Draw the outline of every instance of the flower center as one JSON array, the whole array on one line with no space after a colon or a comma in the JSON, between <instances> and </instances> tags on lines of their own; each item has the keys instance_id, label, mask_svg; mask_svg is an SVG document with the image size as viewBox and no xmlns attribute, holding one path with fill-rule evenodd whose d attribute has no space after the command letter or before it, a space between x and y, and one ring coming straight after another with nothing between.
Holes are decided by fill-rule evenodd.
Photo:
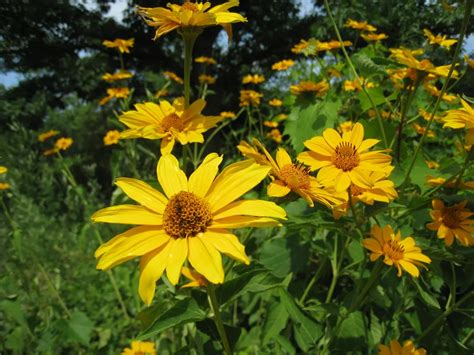
<instances>
[{"instance_id":1,"label":"flower center","mask_svg":"<svg viewBox=\"0 0 474 355\"><path fill-rule=\"evenodd\" d=\"M189 1L185 1L181 7L182 10L187 11L198 12L198 8L196 4Z\"/></svg>"},{"instance_id":2,"label":"flower center","mask_svg":"<svg viewBox=\"0 0 474 355\"><path fill-rule=\"evenodd\" d=\"M454 207L446 207L443 212L442 220L444 225L451 229L455 229L455 228L459 227L460 221L460 210Z\"/></svg>"},{"instance_id":3,"label":"flower center","mask_svg":"<svg viewBox=\"0 0 474 355\"><path fill-rule=\"evenodd\" d=\"M396 242L392 241L389 241L384 244L382 249L385 256L389 258L393 261L397 261L403 259L404 255L404 247Z\"/></svg>"},{"instance_id":4,"label":"flower center","mask_svg":"<svg viewBox=\"0 0 474 355\"><path fill-rule=\"evenodd\" d=\"M184 124L180 117L177 114L173 113L163 118L161 123L161 127L163 131L168 132L173 128L174 128L179 131L183 131L184 129Z\"/></svg>"},{"instance_id":5,"label":"flower center","mask_svg":"<svg viewBox=\"0 0 474 355\"><path fill-rule=\"evenodd\" d=\"M304 188L309 188L310 184L309 173L310 169L302 164L287 164L280 170L279 174L282 179L291 189Z\"/></svg>"},{"instance_id":6,"label":"flower center","mask_svg":"<svg viewBox=\"0 0 474 355\"><path fill-rule=\"evenodd\" d=\"M209 204L201 198L190 192L182 191L171 197L165 209L163 216L163 228L171 237L180 238L192 237L200 233L204 233L212 221L212 216Z\"/></svg>"},{"instance_id":7,"label":"flower center","mask_svg":"<svg viewBox=\"0 0 474 355\"><path fill-rule=\"evenodd\" d=\"M336 150L335 148L335 153L332 157L332 161L336 167L344 171L349 171L359 165L360 160L359 155L356 148L353 144L349 142L343 141L337 145Z\"/></svg>"}]
</instances>

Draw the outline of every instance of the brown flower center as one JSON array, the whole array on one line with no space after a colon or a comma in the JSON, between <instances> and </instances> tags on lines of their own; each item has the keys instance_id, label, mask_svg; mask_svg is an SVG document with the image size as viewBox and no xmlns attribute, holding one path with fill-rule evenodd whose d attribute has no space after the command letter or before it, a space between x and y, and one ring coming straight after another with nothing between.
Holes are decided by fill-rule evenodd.
<instances>
[{"instance_id":1,"label":"brown flower center","mask_svg":"<svg viewBox=\"0 0 474 355\"><path fill-rule=\"evenodd\" d=\"M288 164L282 167L279 174L282 179L291 189L306 188L310 188L310 180L309 175L310 169L301 164Z\"/></svg>"},{"instance_id":2,"label":"brown flower center","mask_svg":"<svg viewBox=\"0 0 474 355\"><path fill-rule=\"evenodd\" d=\"M182 191L171 197L165 209L163 217L163 229L172 237L179 238L191 237L206 231L207 227L212 223L212 216L209 204L201 198L190 192Z\"/></svg>"},{"instance_id":3,"label":"brown flower center","mask_svg":"<svg viewBox=\"0 0 474 355\"><path fill-rule=\"evenodd\" d=\"M345 171L349 171L358 166L360 161L360 158L356 146L349 142L343 141L336 146L335 153L332 157L332 161L335 166L339 169Z\"/></svg>"},{"instance_id":4,"label":"brown flower center","mask_svg":"<svg viewBox=\"0 0 474 355\"><path fill-rule=\"evenodd\" d=\"M164 132L168 132L173 128L174 128L179 131L183 131L184 129L184 124L180 117L177 114L173 113L163 118L161 123L161 127Z\"/></svg>"},{"instance_id":5,"label":"brown flower center","mask_svg":"<svg viewBox=\"0 0 474 355\"><path fill-rule=\"evenodd\" d=\"M443 212L442 219L444 225L451 229L455 229L455 228L459 227L461 221L460 214L460 210L454 206L452 207L446 207Z\"/></svg>"},{"instance_id":6,"label":"brown flower center","mask_svg":"<svg viewBox=\"0 0 474 355\"><path fill-rule=\"evenodd\" d=\"M382 249L384 254L385 255L389 258L394 261L397 261L403 259L405 250L403 246L396 242L391 240L392 241L389 241L384 244Z\"/></svg>"}]
</instances>

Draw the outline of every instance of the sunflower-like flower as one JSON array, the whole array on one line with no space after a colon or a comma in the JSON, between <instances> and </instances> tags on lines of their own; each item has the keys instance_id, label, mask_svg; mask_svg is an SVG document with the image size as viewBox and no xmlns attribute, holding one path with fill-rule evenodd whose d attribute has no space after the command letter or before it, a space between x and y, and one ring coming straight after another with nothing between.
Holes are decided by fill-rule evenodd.
<instances>
[{"instance_id":1,"label":"sunflower-like flower","mask_svg":"<svg viewBox=\"0 0 474 355\"><path fill-rule=\"evenodd\" d=\"M166 8L162 7L152 8L138 7L138 11L148 25L157 28L155 34L154 41L165 34L176 29L190 29L220 25L224 28L230 39L232 35L231 23L235 23L248 21L242 15L227 11L231 8L239 5L239 0L234 0L212 7L211 2L194 2L187 0L182 5L174 4L168 4Z\"/></svg>"},{"instance_id":2,"label":"sunflower-like flower","mask_svg":"<svg viewBox=\"0 0 474 355\"><path fill-rule=\"evenodd\" d=\"M126 348L122 351L121 355L156 355L155 344L156 343L150 342L132 341L131 347L130 348Z\"/></svg>"},{"instance_id":3,"label":"sunflower-like flower","mask_svg":"<svg viewBox=\"0 0 474 355\"><path fill-rule=\"evenodd\" d=\"M232 119L236 117L236 116L235 112L229 111L222 111L220 114L220 116L224 118L228 118Z\"/></svg>"},{"instance_id":4,"label":"sunflower-like flower","mask_svg":"<svg viewBox=\"0 0 474 355\"><path fill-rule=\"evenodd\" d=\"M348 41L343 41L341 46L341 42L337 40L333 40L326 42L316 41L316 51L329 51L341 48L343 46L347 47L352 45L352 42Z\"/></svg>"},{"instance_id":5,"label":"sunflower-like flower","mask_svg":"<svg viewBox=\"0 0 474 355\"><path fill-rule=\"evenodd\" d=\"M272 70L279 71L284 71L290 68L291 67L295 64L295 61L289 59L287 60L282 60L273 64L272 66Z\"/></svg>"},{"instance_id":6,"label":"sunflower-like flower","mask_svg":"<svg viewBox=\"0 0 474 355\"><path fill-rule=\"evenodd\" d=\"M220 116L205 116L201 114L206 105L206 101L199 99L195 101L185 110L182 98L174 101L172 105L167 101L163 100L158 104L151 102L135 105L135 110L131 110L124 113L119 117L120 121L130 128L120 133L120 138L124 139L139 138L152 139L150 140L161 139L161 151L163 155L171 152L176 141L183 145L196 142L200 143L204 142L203 133L214 126L224 118Z\"/></svg>"},{"instance_id":7,"label":"sunflower-like flower","mask_svg":"<svg viewBox=\"0 0 474 355\"><path fill-rule=\"evenodd\" d=\"M335 186L337 192L346 190L352 184L362 188L370 189L373 185L368 175L372 172L383 172L387 177L393 168L390 165L391 161L391 157L382 150L374 151L367 151L380 141L376 139L364 139L364 127L359 123L355 123L351 131L342 134L342 137L335 129L327 129L323 132L323 136L316 136L304 142L304 145L310 150L299 154L298 160L310 166L312 170L319 170L317 177L320 182L325 186Z\"/></svg>"},{"instance_id":8,"label":"sunflower-like flower","mask_svg":"<svg viewBox=\"0 0 474 355\"><path fill-rule=\"evenodd\" d=\"M346 196L336 193L330 189L326 191L316 178L310 175L310 169L302 164L297 162L293 162L291 158L285 149L281 147L277 149L276 158L276 162L267 150L259 141L255 139L253 147L246 142L241 142L238 148L243 155L262 165L271 167L270 177L272 178L272 182L267 186L267 194L272 197L283 197L287 195L292 191L305 199L310 207L314 207L314 202L318 202L330 208L342 203ZM259 148L263 153L263 155L259 152Z\"/></svg>"},{"instance_id":9,"label":"sunflower-like flower","mask_svg":"<svg viewBox=\"0 0 474 355\"><path fill-rule=\"evenodd\" d=\"M427 228L434 231L437 231L437 238L444 239L447 246L452 246L455 237L463 246L474 246L474 220L469 219L474 213L466 208L467 200L449 207L445 206L444 202L438 199L434 199L432 202L433 210L429 213L434 222L427 224Z\"/></svg>"},{"instance_id":10,"label":"sunflower-like flower","mask_svg":"<svg viewBox=\"0 0 474 355\"><path fill-rule=\"evenodd\" d=\"M179 84L183 84L184 82L182 78L180 77L175 73L171 71L164 71L163 74L166 78Z\"/></svg>"},{"instance_id":11,"label":"sunflower-like flower","mask_svg":"<svg viewBox=\"0 0 474 355\"><path fill-rule=\"evenodd\" d=\"M422 253L422 250L416 246L415 241L412 237L408 237L402 240L399 230L396 234L390 225L386 225L383 229L376 225L371 228L371 237L363 240L362 243L365 248L371 251L370 258L371 261L376 261L379 257L383 256L383 262L387 265L396 267L398 271L397 276L402 276L402 269L414 277L418 277L420 273L418 267L427 267L422 263L431 263L431 259Z\"/></svg>"},{"instance_id":12,"label":"sunflower-like flower","mask_svg":"<svg viewBox=\"0 0 474 355\"><path fill-rule=\"evenodd\" d=\"M389 36L383 33L378 34L372 33L368 33L370 34L361 34L361 36L365 41L370 42L375 42L389 38L387 37Z\"/></svg>"},{"instance_id":13,"label":"sunflower-like flower","mask_svg":"<svg viewBox=\"0 0 474 355\"><path fill-rule=\"evenodd\" d=\"M125 87L113 87L115 88L111 88L107 89L107 96L101 99L99 102L100 105L104 105L114 98L120 98L124 99L128 97L130 95L130 91L129 88Z\"/></svg>"},{"instance_id":14,"label":"sunflower-like flower","mask_svg":"<svg viewBox=\"0 0 474 355\"><path fill-rule=\"evenodd\" d=\"M352 19L348 19L345 24L344 27L347 27L361 31L372 32L373 32L377 31L377 28L367 23L367 21L360 22Z\"/></svg>"},{"instance_id":15,"label":"sunflower-like flower","mask_svg":"<svg viewBox=\"0 0 474 355\"><path fill-rule=\"evenodd\" d=\"M275 142L279 144L282 143L283 139L283 136L279 129L275 128L268 133L267 134L266 136L271 139Z\"/></svg>"},{"instance_id":16,"label":"sunflower-like flower","mask_svg":"<svg viewBox=\"0 0 474 355\"><path fill-rule=\"evenodd\" d=\"M427 351L423 348L419 348L417 349L412 341L408 340L404 342L403 346L396 340L392 340L388 346L381 344L378 346L379 350L378 355L426 355Z\"/></svg>"},{"instance_id":17,"label":"sunflower-like flower","mask_svg":"<svg viewBox=\"0 0 474 355\"><path fill-rule=\"evenodd\" d=\"M107 146L115 144L118 144L120 137L120 132L117 130L111 130L107 132L103 139L104 145Z\"/></svg>"},{"instance_id":18,"label":"sunflower-like flower","mask_svg":"<svg viewBox=\"0 0 474 355\"><path fill-rule=\"evenodd\" d=\"M57 136L55 135L59 134L59 131L55 130L49 130L49 131L42 133L38 135L38 141L43 142L47 140L52 137Z\"/></svg>"},{"instance_id":19,"label":"sunflower-like flower","mask_svg":"<svg viewBox=\"0 0 474 355\"><path fill-rule=\"evenodd\" d=\"M433 138L437 136L433 130L429 130L427 131L426 132L426 127L422 126L416 122L412 124L412 126L417 133L421 135L425 134L425 131L426 133L426 137L429 138Z\"/></svg>"},{"instance_id":20,"label":"sunflower-like flower","mask_svg":"<svg viewBox=\"0 0 474 355\"><path fill-rule=\"evenodd\" d=\"M474 190L474 181L466 181L460 180L459 182L455 180L452 180L446 183L447 179L443 177L437 177L429 175L427 175L426 178L426 184L430 186L436 187L437 186L443 185L448 188L456 188L468 190Z\"/></svg>"},{"instance_id":21,"label":"sunflower-like flower","mask_svg":"<svg viewBox=\"0 0 474 355\"><path fill-rule=\"evenodd\" d=\"M204 84L204 83L209 85L214 84L215 84L216 80L216 77L210 75L202 74L198 77L199 82Z\"/></svg>"},{"instance_id":22,"label":"sunflower-like flower","mask_svg":"<svg viewBox=\"0 0 474 355\"><path fill-rule=\"evenodd\" d=\"M375 84L374 83L367 80L362 77L359 77L359 79L355 79L351 81L349 80L345 80L343 84L343 87L344 91L362 91L362 86L367 89L374 88Z\"/></svg>"},{"instance_id":23,"label":"sunflower-like flower","mask_svg":"<svg viewBox=\"0 0 474 355\"><path fill-rule=\"evenodd\" d=\"M210 57L202 56L195 58L195 62L197 63L209 65L216 65L217 63L215 59Z\"/></svg>"},{"instance_id":24,"label":"sunflower-like flower","mask_svg":"<svg viewBox=\"0 0 474 355\"><path fill-rule=\"evenodd\" d=\"M265 81L265 77L263 75L257 74L248 74L242 78L242 83L245 84L251 84L249 83L258 84L262 83Z\"/></svg>"},{"instance_id":25,"label":"sunflower-like flower","mask_svg":"<svg viewBox=\"0 0 474 355\"><path fill-rule=\"evenodd\" d=\"M263 97L263 94L253 90L241 90L240 93L240 106L244 107L249 106L259 106L261 102L261 98Z\"/></svg>"},{"instance_id":26,"label":"sunflower-like flower","mask_svg":"<svg viewBox=\"0 0 474 355\"><path fill-rule=\"evenodd\" d=\"M290 87L290 92L295 95L299 95L307 93L313 93L317 96L320 97L325 95L329 89L329 85L328 85L327 81L323 80L324 81L316 82L318 83L311 81L303 81L297 84Z\"/></svg>"},{"instance_id":27,"label":"sunflower-like flower","mask_svg":"<svg viewBox=\"0 0 474 355\"><path fill-rule=\"evenodd\" d=\"M134 40L133 38L129 39L122 39L118 38L112 41L108 40L104 40L102 44L106 47L111 48L115 48L121 53L130 53L130 48L132 48L134 44Z\"/></svg>"},{"instance_id":28,"label":"sunflower-like flower","mask_svg":"<svg viewBox=\"0 0 474 355\"><path fill-rule=\"evenodd\" d=\"M424 29L423 32L424 34L427 38L430 44L436 44L449 50L451 46L457 43L457 39L448 39L447 40L446 35L443 35L439 34L435 36L432 32L427 29Z\"/></svg>"},{"instance_id":29,"label":"sunflower-like flower","mask_svg":"<svg viewBox=\"0 0 474 355\"><path fill-rule=\"evenodd\" d=\"M443 127L447 127L455 129L459 129L464 128L467 130L465 142L466 145L474 145L474 108L469 105L465 100L461 99L462 108L447 111L445 116L441 118L444 123Z\"/></svg>"},{"instance_id":30,"label":"sunflower-like flower","mask_svg":"<svg viewBox=\"0 0 474 355\"><path fill-rule=\"evenodd\" d=\"M170 282L174 285L178 284L183 264L187 260L194 269L215 285L224 281L224 273L221 257L221 252L245 264L250 263L244 247L230 230L236 228L281 226L277 219L286 219L286 214L284 210L272 202L260 200L236 200L241 196L251 190L265 178L271 169L248 160L235 163L228 166L217 176L222 157L214 153L210 153L188 179L179 166L178 160L171 154L164 155L159 159L157 167L157 177L164 194L142 181L129 178L118 178L116 184L132 199L140 205L121 205L105 208L96 212L91 218L95 222L139 225L115 237L97 249L95 255L99 259L97 269L105 270L136 257L141 257L140 264L139 295L147 305L151 304L155 292L156 282L165 271Z\"/></svg>"},{"instance_id":31,"label":"sunflower-like flower","mask_svg":"<svg viewBox=\"0 0 474 355\"><path fill-rule=\"evenodd\" d=\"M272 99L267 103L271 106L278 107L279 107L283 105L283 101L279 99L274 98Z\"/></svg>"},{"instance_id":32,"label":"sunflower-like flower","mask_svg":"<svg viewBox=\"0 0 474 355\"><path fill-rule=\"evenodd\" d=\"M109 73L107 73L102 76L102 79L108 82L111 82L118 81L131 78L134 74L128 71L124 70L119 70L119 71L113 74Z\"/></svg>"},{"instance_id":33,"label":"sunflower-like flower","mask_svg":"<svg viewBox=\"0 0 474 355\"><path fill-rule=\"evenodd\" d=\"M59 138L55 143L55 148L58 150L67 150L73 143L74 142L72 138L66 137L61 137L63 138Z\"/></svg>"}]
</instances>

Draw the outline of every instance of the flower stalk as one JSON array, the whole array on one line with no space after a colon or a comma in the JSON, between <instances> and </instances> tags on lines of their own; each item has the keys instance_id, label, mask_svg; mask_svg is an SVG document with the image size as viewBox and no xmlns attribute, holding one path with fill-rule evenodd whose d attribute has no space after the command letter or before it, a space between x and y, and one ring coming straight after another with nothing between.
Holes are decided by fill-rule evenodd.
<instances>
[{"instance_id":1,"label":"flower stalk","mask_svg":"<svg viewBox=\"0 0 474 355\"><path fill-rule=\"evenodd\" d=\"M221 338L222 344L226 355L231 355L232 353L226 332L224 326L219 308L219 307L215 292L215 286L210 283L207 287L208 296L211 308L214 314L214 320L219 334Z\"/></svg>"}]
</instances>

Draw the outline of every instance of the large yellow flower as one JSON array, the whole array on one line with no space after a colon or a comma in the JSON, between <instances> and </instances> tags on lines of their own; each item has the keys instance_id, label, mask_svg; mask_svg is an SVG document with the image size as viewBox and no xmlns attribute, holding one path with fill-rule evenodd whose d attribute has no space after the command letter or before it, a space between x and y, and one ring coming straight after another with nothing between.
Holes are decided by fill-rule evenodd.
<instances>
[{"instance_id":1,"label":"large yellow flower","mask_svg":"<svg viewBox=\"0 0 474 355\"><path fill-rule=\"evenodd\" d=\"M267 194L272 197L282 197L287 195L292 191L305 199L310 207L314 207L314 202L318 202L330 208L342 203L347 196L335 193L335 191L325 190L315 177L311 176L309 168L298 162L293 162L291 158L284 148L278 148L276 155L276 162L263 145L256 139L254 141L255 146L251 146L246 142L242 141L238 147L243 155L253 160L257 163L266 166L272 167L270 174L272 181L267 188ZM263 151L263 155L259 152L258 147Z\"/></svg>"},{"instance_id":2,"label":"large yellow flower","mask_svg":"<svg viewBox=\"0 0 474 355\"><path fill-rule=\"evenodd\" d=\"M411 236L401 240L400 231L395 233L390 225L386 225L383 229L376 225L371 228L371 236L362 241L364 247L372 252L370 256L371 261L376 261L379 257L384 256L383 262L388 265L396 267L398 271L397 276L402 276L402 269L414 277L419 277L419 271L417 267L421 266L426 267L423 263L431 263L431 259L422 253L421 249L415 245L415 241Z\"/></svg>"},{"instance_id":3,"label":"large yellow flower","mask_svg":"<svg viewBox=\"0 0 474 355\"><path fill-rule=\"evenodd\" d=\"M157 166L157 177L165 195L140 180L128 178L118 178L116 184L131 198L141 205L121 205L105 208L92 215L92 221L99 222L140 225L120 234L98 248L95 255L99 259L97 268L105 270L136 257L141 257L140 264L139 295L146 304L151 304L154 295L156 282L162 275L165 270L169 281L174 285L178 283L183 264L187 260L195 270L211 282L216 284L224 282L224 273L221 257L222 253L246 264L250 263L243 246L229 229L249 227L260 227L279 226L277 219L284 219L286 215L285 211L273 202L258 200L236 200L261 182L272 168L259 165L249 160L235 163L228 166L216 177L222 158L213 152L207 156L202 163L188 179L179 166L178 160L170 154L161 157Z\"/></svg>"},{"instance_id":4,"label":"large yellow flower","mask_svg":"<svg viewBox=\"0 0 474 355\"><path fill-rule=\"evenodd\" d=\"M134 138L157 139L161 139L161 151L163 155L171 152L174 146L176 140L183 145L195 142L202 143L204 140L203 133L214 126L224 118L220 116L205 116L200 113L206 105L205 101L201 99L195 101L185 110L182 98L174 101L172 106L168 101L163 100L158 104L151 102L135 105L135 110L131 110L124 113L119 117L120 121L129 127L128 130L121 132L120 138L125 139Z\"/></svg>"},{"instance_id":5,"label":"large yellow flower","mask_svg":"<svg viewBox=\"0 0 474 355\"><path fill-rule=\"evenodd\" d=\"M216 25L222 25L231 39L232 35L231 23L244 22L248 20L238 13L229 12L228 9L239 5L239 1L235 0L229 1L211 8L211 2L193 2L186 0L183 5L171 4L167 5L168 9L163 7L152 8L138 7L139 14L142 15L147 24L154 27L157 27L154 39L155 40L167 33L180 28L191 28L206 27Z\"/></svg>"},{"instance_id":6,"label":"large yellow flower","mask_svg":"<svg viewBox=\"0 0 474 355\"><path fill-rule=\"evenodd\" d=\"M311 150L299 154L298 159L309 166L314 170L320 169L317 176L319 181L325 186L335 186L337 192L347 190L351 183L362 188L371 189L372 183L368 176L372 172L383 172L386 176L392 171L391 162L391 157L381 150L368 152L369 149L380 141L376 139L368 139L364 140L364 127L359 123L355 123L351 131L343 133L342 136L334 129L327 129L323 132L323 136L314 137L304 142L304 145Z\"/></svg>"},{"instance_id":7,"label":"large yellow flower","mask_svg":"<svg viewBox=\"0 0 474 355\"><path fill-rule=\"evenodd\" d=\"M113 41L107 40L103 41L103 45L106 47L111 48L115 48L121 53L130 53L130 48L133 47L134 43L134 39L132 38L127 40L118 38Z\"/></svg>"},{"instance_id":8,"label":"large yellow flower","mask_svg":"<svg viewBox=\"0 0 474 355\"><path fill-rule=\"evenodd\" d=\"M474 245L474 220L469 219L474 213L465 208L467 200L449 207L445 206L444 202L438 199L434 199L432 202L433 210L429 213L434 222L427 224L427 228L434 231L437 231L438 238L444 239L447 246L451 246L455 237L464 246L470 246Z\"/></svg>"},{"instance_id":9,"label":"large yellow flower","mask_svg":"<svg viewBox=\"0 0 474 355\"><path fill-rule=\"evenodd\" d=\"M445 116L441 119L444 123L443 127L447 127L455 129L465 128L467 130L466 137L466 145L474 145L474 108L469 105L465 100L461 99L462 108L447 111Z\"/></svg>"},{"instance_id":10,"label":"large yellow flower","mask_svg":"<svg viewBox=\"0 0 474 355\"><path fill-rule=\"evenodd\" d=\"M390 347L382 344L379 345L379 351L378 355L426 355L427 353L424 348L416 348L413 342L410 340L404 342L403 346L396 340L392 340L390 343Z\"/></svg>"}]
</instances>

